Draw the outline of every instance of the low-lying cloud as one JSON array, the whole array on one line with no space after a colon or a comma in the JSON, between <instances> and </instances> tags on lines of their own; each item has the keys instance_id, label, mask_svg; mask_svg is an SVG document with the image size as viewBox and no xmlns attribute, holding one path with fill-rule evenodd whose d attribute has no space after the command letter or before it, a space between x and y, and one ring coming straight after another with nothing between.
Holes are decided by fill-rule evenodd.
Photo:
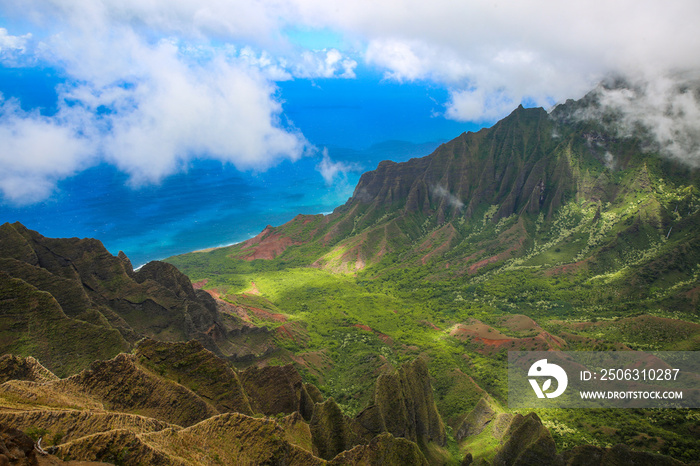
<instances>
[{"instance_id":1,"label":"low-lying cloud","mask_svg":"<svg viewBox=\"0 0 700 466\"><path fill-rule=\"evenodd\" d=\"M444 187L440 185L437 185L432 188L433 195L439 198L444 198L449 203L447 204L451 206L461 210L464 206L464 204L461 200L451 193Z\"/></svg>"},{"instance_id":2,"label":"low-lying cloud","mask_svg":"<svg viewBox=\"0 0 700 466\"><path fill-rule=\"evenodd\" d=\"M348 172L353 170L353 166L344 162L334 161L330 158L327 148L324 148L322 152L322 159L316 167L317 171L321 174L327 186L334 185L336 181L339 177L341 182L346 181L346 176Z\"/></svg>"},{"instance_id":3,"label":"low-lying cloud","mask_svg":"<svg viewBox=\"0 0 700 466\"><path fill-rule=\"evenodd\" d=\"M593 93L598 104L578 112L575 116L581 119L600 119L604 116L614 116L615 125L614 129L620 137L640 136L647 141L646 149L658 151L663 155L696 168L700 167L700 80L697 75L679 74L671 74L649 78L639 77L635 80L618 81L615 85L599 85Z\"/></svg>"}]
</instances>

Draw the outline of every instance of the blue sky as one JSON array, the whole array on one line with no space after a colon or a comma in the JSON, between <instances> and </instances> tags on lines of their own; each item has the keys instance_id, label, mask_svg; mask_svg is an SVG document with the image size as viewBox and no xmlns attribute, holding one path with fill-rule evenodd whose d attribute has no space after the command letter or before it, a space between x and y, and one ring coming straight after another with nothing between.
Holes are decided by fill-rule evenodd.
<instances>
[{"instance_id":1,"label":"blue sky","mask_svg":"<svg viewBox=\"0 0 700 466\"><path fill-rule=\"evenodd\" d=\"M112 191L144 196L186 180L202 167L219 167L232 179L239 179L237 195L250 195L267 175L272 180L283 169L300 177L276 177L277 199L298 199L301 179L321 202L288 203L283 211L325 209L349 195L360 172L376 162L377 153L363 150L382 141L401 140L416 143L442 141L495 122L520 105L550 107L557 102L581 96L608 75L629 77L644 95L610 95L610 105L624 106L631 122L670 103L677 117L692 118L681 127L692 129L700 119L698 101L677 95L678 84L696 79L700 68L700 3L690 0L663 3L649 0L552 2L547 0L509 2L470 0L332 2L327 0L104 0L0 0L0 221L45 217L53 209L72 210L90 205L86 180L109 178ZM663 115L645 116L645 124L674 135ZM259 205L260 217L271 217L272 207ZM57 219L46 234L65 230ZM80 227L76 235L89 234L89 227ZM110 234L107 227L93 233ZM99 223L98 208L92 214Z\"/></svg>"}]
</instances>

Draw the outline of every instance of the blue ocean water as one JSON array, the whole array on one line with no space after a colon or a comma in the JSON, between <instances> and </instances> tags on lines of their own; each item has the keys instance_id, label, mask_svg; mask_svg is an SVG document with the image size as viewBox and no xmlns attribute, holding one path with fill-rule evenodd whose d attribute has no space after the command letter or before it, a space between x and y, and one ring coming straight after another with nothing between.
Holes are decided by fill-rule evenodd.
<instances>
[{"instance_id":1,"label":"blue ocean water","mask_svg":"<svg viewBox=\"0 0 700 466\"><path fill-rule=\"evenodd\" d=\"M364 160L343 177L339 177L329 187L316 169L321 157L308 157L293 163L286 161L264 173L241 173L232 166L209 160L198 160L191 163L187 171L167 178L159 185L133 188L128 185L126 175L109 165L96 166L60 183L54 196L43 202L28 206L17 207L0 205L0 221L18 221L48 237L90 237L99 239L113 255L123 250L135 266L185 252L242 241L257 234L267 225L281 225L299 214L329 213L349 198L361 172L378 163L385 151L396 159L406 159L413 155L426 154L437 144L416 145L394 141L366 151L329 148L329 155L344 159L360 157Z\"/></svg>"},{"instance_id":2,"label":"blue ocean water","mask_svg":"<svg viewBox=\"0 0 700 466\"><path fill-rule=\"evenodd\" d=\"M319 149L317 154L294 162L286 161L262 173L238 171L231 165L204 159L191 161L185 172L168 177L161 184L135 188L129 187L127 175L106 164L91 167L70 178L60 181L53 196L42 203L19 207L0 202L0 223L18 221L48 237L91 237L99 239L113 255L123 250L135 266L181 253L238 242L256 235L267 225L281 225L299 214L328 213L348 199L362 172L375 168L379 161L386 159L398 161L429 154L437 145L477 126L458 123L435 115L440 109L437 103L446 100L446 91L427 87L419 83L402 84L385 82L377 76L353 80L296 80L279 84L279 96L283 101L284 116ZM40 108L43 114L51 114L56 105L54 87L62 79L48 71L6 70L0 73L0 93L20 99L25 108ZM323 148L327 148L330 159L353 168L328 186L317 169Z\"/></svg>"}]
</instances>

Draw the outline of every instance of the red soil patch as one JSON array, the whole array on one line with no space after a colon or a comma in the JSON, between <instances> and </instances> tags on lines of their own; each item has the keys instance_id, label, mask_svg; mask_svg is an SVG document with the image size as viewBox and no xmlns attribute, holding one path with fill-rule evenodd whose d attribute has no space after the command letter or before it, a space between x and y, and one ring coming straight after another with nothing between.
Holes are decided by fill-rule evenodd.
<instances>
[{"instance_id":1,"label":"red soil patch","mask_svg":"<svg viewBox=\"0 0 700 466\"><path fill-rule=\"evenodd\" d=\"M509 339L511 338L501 333L497 330L475 319L474 318L471 322L463 324L456 324L450 331L450 335L463 341L477 338L481 339L494 340Z\"/></svg>"},{"instance_id":2,"label":"red soil patch","mask_svg":"<svg viewBox=\"0 0 700 466\"><path fill-rule=\"evenodd\" d=\"M490 339L480 338L476 337L474 340L485 344L491 346L498 348L498 347L515 340L513 339Z\"/></svg>"},{"instance_id":3,"label":"red soil patch","mask_svg":"<svg viewBox=\"0 0 700 466\"><path fill-rule=\"evenodd\" d=\"M246 294L245 292L244 294L249 295L259 295L261 294L255 283L252 280L251 283L251 287Z\"/></svg>"},{"instance_id":4,"label":"red soil patch","mask_svg":"<svg viewBox=\"0 0 700 466\"><path fill-rule=\"evenodd\" d=\"M374 330L370 327L364 324L358 324L360 323L352 325L357 328L374 333L381 341L388 345L393 345L394 341L391 337L378 331Z\"/></svg>"},{"instance_id":5,"label":"red soil patch","mask_svg":"<svg viewBox=\"0 0 700 466\"><path fill-rule=\"evenodd\" d=\"M273 313L259 308L251 307L247 307L248 311L252 312L257 318L264 320L269 320L279 322L285 322L288 320L287 317L281 314Z\"/></svg>"},{"instance_id":6,"label":"red soil patch","mask_svg":"<svg viewBox=\"0 0 700 466\"><path fill-rule=\"evenodd\" d=\"M283 325L283 326L278 327L275 331L278 337L292 339L290 340L294 340L294 337L290 331Z\"/></svg>"},{"instance_id":7,"label":"red soil patch","mask_svg":"<svg viewBox=\"0 0 700 466\"><path fill-rule=\"evenodd\" d=\"M582 268L591 258L587 258L585 259L574 263L566 264L562 265L545 271L545 275L548 276L558 275L571 273L576 272Z\"/></svg>"},{"instance_id":8,"label":"red soil patch","mask_svg":"<svg viewBox=\"0 0 700 466\"><path fill-rule=\"evenodd\" d=\"M221 299L221 295L226 293L222 293L220 290L216 289L207 289L209 290L204 290L208 293L214 298L217 299Z\"/></svg>"},{"instance_id":9,"label":"red soil patch","mask_svg":"<svg viewBox=\"0 0 700 466\"><path fill-rule=\"evenodd\" d=\"M482 349L477 351L484 353L491 353L496 351L501 347L508 344L513 347L522 348L527 350L540 349L552 350L555 349L560 349L566 345L565 341L562 339L542 330L534 321L526 316L518 315L513 315L504 320L516 329L530 330L535 328L541 330L536 336L523 338L510 337L501 333L497 330L475 319L466 324L456 324L450 331L450 335L462 341L470 341L485 345Z\"/></svg>"},{"instance_id":10,"label":"red soil patch","mask_svg":"<svg viewBox=\"0 0 700 466\"><path fill-rule=\"evenodd\" d=\"M272 227L268 225L260 234L244 242L241 250L251 249L253 251L242 259L249 261L257 259L272 260L287 249L288 246L303 244L298 242L294 242L291 238L284 236L280 233L274 233Z\"/></svg>"},{"instance_id":11,"label":"red soil patch","mask_svg":"<svg viewBox=\"0 0 700 466\"><path fill-rule=\"evenodd\" d=\"M497 255L480 261L470 266L468 270L469 274L473 274L479 269L491 263L498 261L500 255Z\"/></svg>"},{"instance_id":12,"label":"red soil patch","mask_svg":"<svg viewBox=\"0 0 700 466\"><path fill-rule=\"evenodd\" d=\"M194 290L200 289L208 283L208 279L204 279L196 282L191 283Z\"/></svg>"}]
</instances>

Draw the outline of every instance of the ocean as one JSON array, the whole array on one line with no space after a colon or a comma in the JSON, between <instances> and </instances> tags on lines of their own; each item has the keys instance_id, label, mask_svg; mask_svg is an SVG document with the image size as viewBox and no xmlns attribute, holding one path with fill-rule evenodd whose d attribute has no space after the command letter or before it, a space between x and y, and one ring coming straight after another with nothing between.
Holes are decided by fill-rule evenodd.
<instances>
[{"instance_id":1,"label":"ocean","mask_svg":"<svg viewBox=\"0 0 700 466\"><path fill-rule=\"evenodd\" d=\"M0 223L18 221L48 237L90 237L99 239L113 255L123 250L135 266L181 253L239 242L256 235L267 225L281 225L299 214L328 213L348 200L362 172L375 168L382 159L400 161L429 154L440 143L481 126L447 120L438 113L447 96L446 90L427 87L424 83L391 83L372 75L366 79L295 80L278 83L278 92L288 124L300 130L312 145L318 148L317 153L294 162L286 161L264 172L241 172L231 165L207 159L192 159L183 172L170 176L157 185L134 187L128 186L128 176L107 163L93 166L59 182L53 195L45 201L32 205L18 206L0 202ZM54 86L61 81L59 76L19 71L0 74L0 90L6 98L18 98L27 109L40 106L42 114L49 115L55 110ZM317 168L325 147L332 162L343 162L348 170L327 184Z\"/></svg>"}]
</instances>

